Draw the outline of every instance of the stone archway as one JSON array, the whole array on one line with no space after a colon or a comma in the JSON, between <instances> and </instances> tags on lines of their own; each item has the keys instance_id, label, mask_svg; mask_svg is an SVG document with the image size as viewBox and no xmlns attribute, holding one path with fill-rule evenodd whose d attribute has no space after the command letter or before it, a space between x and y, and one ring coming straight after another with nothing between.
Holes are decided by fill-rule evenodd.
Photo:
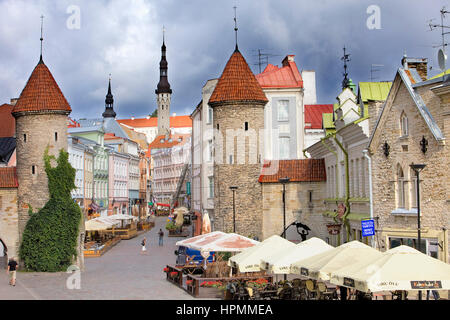
<instances>
[{"instance_id":1,"label":"stone archway","mask_svg":"<svg viewBox=\"0 0 450 320\"><path fill-rule=\"evenodd\" d=\"M8 262L7 247L5 243L0 238L0 269L6 269L6 267Z\"/></svg>"}]
</instances>

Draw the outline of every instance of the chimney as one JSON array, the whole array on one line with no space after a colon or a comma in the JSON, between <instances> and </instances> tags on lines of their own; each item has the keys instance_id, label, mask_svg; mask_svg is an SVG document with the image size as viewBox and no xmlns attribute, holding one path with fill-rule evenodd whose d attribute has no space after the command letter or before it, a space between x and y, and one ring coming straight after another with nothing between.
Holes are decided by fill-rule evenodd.
<instances>
[{"instance_id":1,"label":"chimney","mask_svg":"<svg viewBox=\"0 0 450 320\"><path fill-rule=\"evenodd\" d=\"M18 98L13 98L11 99L10 100L10 105L11 105L15 106L18 100Z\"/></svg>"},{"instance_id":2,"label":"chimney","mask_svg":"<svg viewBox=\"0 0 450 320\"><path fill-rule=\"evenodd\" d=\"M295 55L287 55L282 61L282 65L285 66L287 66L289 62L294 62L294 59Z\"/></svg>"},{"instance_id":3,"label":"chimney","mask_svg":"<svg viewBox=\"0 0 450 320\"><path fill-rule=\"evenodd\" d=\"M406 70L411 69L416 69L417 72L423 81L427 81L427 58L411 58L404 56L401 62L404 67Z\"/></svg>"}]
</instances>

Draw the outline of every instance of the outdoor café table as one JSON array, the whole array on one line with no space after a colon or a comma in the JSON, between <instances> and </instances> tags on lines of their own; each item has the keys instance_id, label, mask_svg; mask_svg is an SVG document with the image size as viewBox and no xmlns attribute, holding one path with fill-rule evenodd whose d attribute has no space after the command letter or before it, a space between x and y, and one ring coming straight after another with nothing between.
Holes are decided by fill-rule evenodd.
<instances>
[{"instance_id":1,"label":"outdoor caf\u00e9 table","mask_svg":"<svg viewBox=\"0 0 450 320\"><path fill-rule=\"evenodd\" d=\"M378 300L379 297L384 300L390 300L392 299L391 295L393 294L389 291L381 291L379 292L373 293L374 300Z\"/></svg>"}]
</instances>

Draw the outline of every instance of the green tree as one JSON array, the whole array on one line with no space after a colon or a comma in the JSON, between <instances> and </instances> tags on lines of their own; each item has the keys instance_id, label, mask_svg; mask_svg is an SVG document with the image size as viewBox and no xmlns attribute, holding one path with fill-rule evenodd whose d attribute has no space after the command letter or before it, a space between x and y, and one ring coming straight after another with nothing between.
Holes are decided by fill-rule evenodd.
<instances>
[{"instance_id":1,"label":"green tree","mask_svg":"<svg viewBox=\"0 0 450 320\"><path fill-rule=\"evenodd\" d=\"M151 118L154 118L158 116L158 109L156 108L154 112L151 114Z\"/></svg>"},{"instance_id":2,"label":"green tree","mask_svg":"<svg viewBox=\"0 0 450 320\"><path fill-rule=\"evenodd\" d=\"M82 214L80 207L75 203L71 197L71 192L75 187L75 170L70 164L68 160L68 153L63 150L60 151L58 159L53 156L48 156L48 147L44 155L45 168L48 178L48 186L50 198L43 208L33 214L30 206L31 217L28 221L23 234L23 238L19 253L21 259L24 263L26 269L30 271L45 272L52 272L65 271L75 261L77 254L77 241ZM51 160L57 161L57 167L52 167Z\"/></svg>"}]
</instances>

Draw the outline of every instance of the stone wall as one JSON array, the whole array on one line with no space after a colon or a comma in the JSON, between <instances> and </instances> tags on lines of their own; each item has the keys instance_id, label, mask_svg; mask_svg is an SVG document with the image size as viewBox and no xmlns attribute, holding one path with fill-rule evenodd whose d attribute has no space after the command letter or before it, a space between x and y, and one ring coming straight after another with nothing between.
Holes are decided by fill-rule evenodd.
<instances>
[{"instance_id":1,"label":"stone wall","mask_svg":"<svg viewBox=\"0 0 450 320\"><path fill-rule=\"evenodd\" d=\"M3 241L7 248L7 253L9 258L16 257L18 256L19 241L18 224L17 190L16 188L0 188L0 239ZM0 269L4 268L0 265Z\"/></svg>"},{"instance_id":2,"label":"stone wall","mask_svg":"<svg viewBox=\"0 0 450 320\"><path fill-rule=\"evenodd\" d=\"M379 218L376 227L379 232L377 238L377 245L383 249L389 249L389 237L396 237L417 238L417 213L413 214L415 189L413 179L415 175L408 165L412 163L422 163L427 165L420 175L420 191L422 239L431 239L439 242L443 249L438 248L438 258L448 262L449 245L448 238L448 230L450 226L450 203L446 194L450 188L450 177L449 173L450 155L449 146L439 142L435 139L417 108L405 86L402 82L391 106L388 104L379 127L380 137L371 145L372 157L374 215ZM441 108L439 98L429 90L430 86L418 88L427 107L441 129L443 128L443 119L440 115ZM398 213L398 194L397 172L401 166L405 177L406 213ZM407 137L400 137L400 117L403 111L408 116L408 129L409 133ZM428 149L425 154L421 150L420 142L423 136L428 140ZM384 154L382 146L386 140L391 150L387 158Z\"/></svg>"},{"instance_id":3,"label":"stone wall","mask_svg":"<svg viewBox=\"0 0 450 320\"><path fill-rule=\"evenodd\" d=\"M216 130L219 124L219 129L214 138L215 157L214 172L214 230L233 231L233 196L229 186L237 186L235 203L236 207L236 232L246 236L262 238L262 189L258 180L261 170L261 154L263 149L260 143L259 130L264 128L264 110L262 105L223 105L214 107L213 125ZM242 130L231 141L231 136L226 136L227 130ZM244 133L250 133L254 135L246 139ZM233 164L229 163L229 155L233 155ZM234 150L226 149L228 137L228 145L235 148ZM245 132L245 122L247 122L249 131ZM244 160L239 164L239 159Z\"/></svg>"}]
</instances>

